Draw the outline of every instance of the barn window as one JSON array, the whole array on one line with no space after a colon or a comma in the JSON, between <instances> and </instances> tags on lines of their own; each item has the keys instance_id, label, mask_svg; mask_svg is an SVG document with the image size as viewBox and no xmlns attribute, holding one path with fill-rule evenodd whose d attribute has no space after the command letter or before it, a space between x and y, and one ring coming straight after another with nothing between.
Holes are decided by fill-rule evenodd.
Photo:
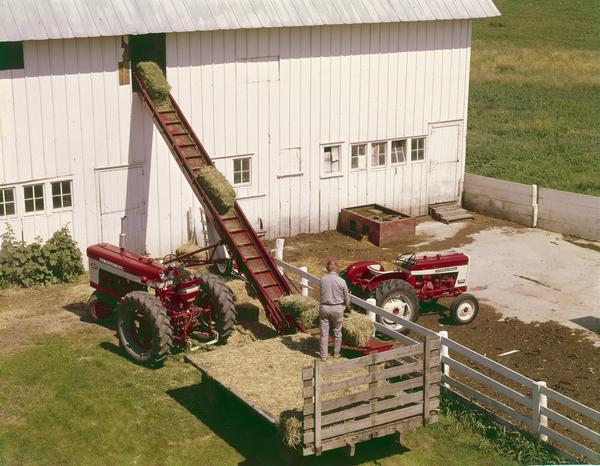
<instances>
[{"instance_id":1,"label":"barn window","mask_svg":"<svg viewBox=\"0 0 600 466\"><path fill-rule=\"evenodd\" d=\"M15 215L15 192L14 188L4 188L0 190L0 217L9 216Z\"/></svg>"},{"instance_id":2,"label":"barn window","mask_svg":"<svg viewBox=\"0 0 600 466\"><path fill-rule=\"evenodd\" d=\"M335 145L333 146L327 146L323 147L323 170L324 174L336 173L341 171L341 165L340 161L341 145Z\"/></svg>"},{"instance_id":3,"label":"barn window","mask_svg":"<svg viewBox=\"0 0 600 466\"><path fill-rule=\"evenodd\" d=\"M72 185L70 180L66 181L62 181L56 182L51 183L52 193L52 198L53 208L56 209L64 208L72 206Z\"/></svg>"},{"instance_id":4,"label":"barn window","mask_svg":"<svg viewBox=\"0 0 600 466\"><path fill-rule=\"evenodd\" d=\"M378 167L385 166L386 162L387 142L383 142L379 143L372 143L371 162L371 167Z\"/></svg>"},{"instance_id":5,"label":"barn window","mask_svg":"<svg viewBox=\"0 0 600 466\"><path fill-rule=\"evenodd\" d=\"M419 138L411 138L411 161L415 162L416 161L423 161L425 158L425 137Z\"/></svg>"},{"instance_id":6,"label":"barn window","mask_svg":"<svg viewBox=\"0 0 600 466\"><path fill-rule=\"evenodd\" d=\"M404 163L406 160L406 142L405 138L400 140L393 140L391 143L391 163L394 164Z\"/></svg>"},{"instance_id":7,"label":"barn window","mask_svg":"<svg viewBox=\"0 0 600 466\"><path fill-rule=\"evenodd\" d=\"M366 160L367 144L356 144L352 145L351 152L351 169L362 169L366 168Z\"/></svg>"},{"instance_id":8,"label":"barn window","mask_svg":"<svg viewBox=\"0 0 600 466\"><path fill-rule=\"evenodd\" d=\"M251 183L251 157L245 157L241 158L233 159L234 175L234 185L242 185Z\"/></svg>"},{"instance_id":9,"label":"barn window","mask_svg":"<svg viewBox=\"0 0 600 466\"><path fill-rule=\"evenodd\" d=\"M0 42L0 70L23 69L24 67L23 42Z\"/></svg>"},{"instance_id":10,"label":"barn window","mask_svg":"<svg viewBox=\"0 0 600 466\"><path fill-rule=\"evenodd\" d=\"M40 183L32 185L24 186L24 190L25 212L36 212L44 210L44 185Z\"/></svg>"}]
</instances>

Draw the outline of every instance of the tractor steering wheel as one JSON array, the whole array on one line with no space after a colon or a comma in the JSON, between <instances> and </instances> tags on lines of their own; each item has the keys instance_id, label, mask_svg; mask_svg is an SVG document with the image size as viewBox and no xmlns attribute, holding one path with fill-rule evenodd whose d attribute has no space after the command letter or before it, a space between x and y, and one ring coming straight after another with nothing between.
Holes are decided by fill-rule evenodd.
<instances>
[{"instance_id":1,"label":"tractor steering wheel","mask_svg":"<svg viewBox=\"0 0 600 466\"><path fill-rule=\"evenodd\" d=\"M409 269L413 267L416 263L416 253L412 253L408 252L410 253L403 253L398 256L394 262L404 268Z\"/></svg>"}]
</instances>

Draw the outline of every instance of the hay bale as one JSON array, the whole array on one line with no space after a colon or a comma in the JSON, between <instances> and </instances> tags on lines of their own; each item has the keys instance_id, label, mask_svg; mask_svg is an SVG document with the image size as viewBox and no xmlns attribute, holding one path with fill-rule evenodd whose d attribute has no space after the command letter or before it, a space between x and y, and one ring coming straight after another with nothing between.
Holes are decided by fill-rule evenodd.
<instances>
[{"instance_id":1,"label":"hay bale","mask_svg":"<svg viewBox=\"0 0 600 466\"><path fill-rule=\"evenodd\" d=\"M259 300L250 294L249 284L243 280L231 280L226 283L234 295L234 300L237 313L237 317L238 321L258 321L259 317L259 313L262 306Z\"/></svg>"},{"instance_id":2,"label":"hay bale","mask_svg":"<svg viewBox=\"0 0 600 466\"><path fill-rule=\"evenodd\" d=\"M374 324L366 315L353 311L351 311L348 317L345 316L342 328L342 339L346 344L359 347L366 347L374 331Z\"/></svg>"},{"instance_id":3,"label":"hay bale","mask_svg":"<svg viewBox=\"0 0 600 466\"><path fill-rule=\"evenodd\" d=\"M136 66L136 70L142 83L156 106L161 106L170 105L169 96L171 88L165 77L161 68L155 62L150 61L146 62L139 62Z\"/></svg>"},{"instance_id":4,"label":"hay bale","mask_svg":"<svg viewBox=\"0 0 600 466\"><path fill-rule=\"evenodd\" d=\"M192 252L200 248L198 245L188 242L180 245L176 248L175 253L178 257ZM205 252L201 252L188 257L189 259L198 260L202 260L206 258Z\"/></svg>"},{"instance_id":5,"label":"hay bale","mask_svg":"<svg viewBox=\"0 0 600 466\"><path fill-rule=\"evenodd\" d=\"M229 182L221 172L215 167L211 165L206 165L200 169L197 179L215 206L220 215L225 215L234 205L236 197L235 191Z\"/></svg>"},{"instance_id":6,"label":"hay bale","mask_svg":"<svg viewBox=\"0 0 600 466\"><path fill-rule=\"evenodd\" d=\"M278 426L284 445L285 445L291 448L298 448L302 443L302 415L300 411L296 410L286 410L281 413Z\"/></svg>"},{"instance_id":7,"label":"hay bale","mask_svg":"<svg viewBox=\"0 0 600 466\"><path fill-rule=\"evenodd\" d=\"M280 309L283 313L292 315L301 325L307 329L316 327L318 326L319 312L319 305L317 301L310 297L307 297L297 294L282 297L279 301L279 305Z\"/></svg>"}]
</instances>

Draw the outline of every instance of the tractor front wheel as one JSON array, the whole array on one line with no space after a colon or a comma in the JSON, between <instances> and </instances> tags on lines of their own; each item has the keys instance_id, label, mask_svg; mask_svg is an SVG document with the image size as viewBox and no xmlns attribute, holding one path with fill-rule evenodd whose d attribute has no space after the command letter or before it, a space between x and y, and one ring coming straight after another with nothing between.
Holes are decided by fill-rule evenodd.
<instances>
[{"instance_id":1,"label":"tractor front wheel","mask_svg":"<svg viewBox=\"0 0 600 466\"><path fill-rule=\"evenodd\" d=\"M85 308L87 317L91 322L100 324L110 321L114 315L113 311L116 305L116 301L113 299L105 299L103 295L100 295L98 291L95 291L88 300Z\"/></svg>"},{"instance_id":2,"label":"tractor front wheel","mask_svg":"<svg viewBox=\"0 0 600 466\"><path fill-rule=\"evenodd\" d=\"M212 318L215 328L219 335L219 340L224 343L230 335L237 323L237 318L233 292L231 290L221 278L213 274L206 272L200 272L200 276L202 280L202 293L197 297L196 305L202 305L208 303L211 309Z\"/></svg>"},{"instance_id":3,"label":"tractor front wheel","mask_svg":"<svg viewBox=\"0 0 600 466\"><path fill-rule=\"evenodd\" d=\"M468 324L474 320L478 314L479 308L478 300L472 295L467 293L464 293L455 298L451 305L450 311L452 320L456 323L460 325Z\"/></svg>"},{"instance_id":4,"label":"tractor front wheel","mask_svg":"<svg viewBox=\"0 0 600 466\"><path fill-rule=\"evenodd\" d=\"M156 365L162 364L170 352L173 339L173 331L167 311L158 298L143 291L134 291L126 294L118 307L117 331L120 343L131 358L138 362Z\"/></svg>"},{"instance_id":5,"label":"tractor front wheel","mask_svg":"<svg viewBox=\"0 0 600 466\"><path fill-rule=\"evenodd\" d=\"M375 297L378 306L389 312L412 322L415 322L418 318L419 303L417 294L413 287L406 281L398 279L394 279L384 281L378 285L375 291ZM408 333L408 329L403 325L381 316L377 317L381 324L393 330L404 334Z\"/></svg>"}]
</instances>

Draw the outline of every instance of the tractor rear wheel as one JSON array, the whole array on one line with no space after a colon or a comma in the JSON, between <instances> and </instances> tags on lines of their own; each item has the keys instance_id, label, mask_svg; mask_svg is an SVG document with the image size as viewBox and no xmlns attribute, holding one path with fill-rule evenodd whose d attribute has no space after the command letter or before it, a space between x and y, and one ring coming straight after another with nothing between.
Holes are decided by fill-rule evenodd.
<instances>
[{"instance_id":1,"label":"tractor rear wheel","mask_svg":"<svg viewBox=\"0 0 600 466\"><path fill-rule=\"evenodd\" d=\"M167 311L158 298L143 291L134 291L126 294L118 307L117 331L120 343L131 358L138 362L156 365L162 364L170 352L173 340L173 331Z\"/></svg>"},{"instance_id":2,"label":"tractor rear wheel","mask_svg":"<svg viewBox=\"0 0 600 466\"><path fill-rule=\"evenodd\" d=\"M472 294L464 293L455 298L451 305L450 310L452 320L457 324L462 325L470 323L477 317L479 309L479 304L477 299Z\"/></svg>"},{"instance_id":3,"label":"tractor rear wheel","mask_svg":"<svg viewBox=\"0 0 600 466\"><path fill-rule=\"evenodd\" d=\"M406 281L398 279L394 279L384 281L378 285L375 291L375 298L378 306L389 312L412 322L415 322L418 318L419 303L417 294L413 287ZM406 327L382 316L378 316L378 321L383 325L395 331L406 334L409 330Z\"/></svg>"},{"instance_id":4,"label":"tractor rear wheel","mask_svg":"<svg viewBox=\"0 0 600 466\"><path fill-rule=\"evenodd\" d=\"M219 335L219 340L224 343L230 335L237 323L237 318L233 292L231 290L221 278L208 272L200 272L200 276L202 280L201 288L203 292L197 297L196 305L209 304L211 308L212 318L214 322L215 328Z\"/></svg>"}]
</instances>

